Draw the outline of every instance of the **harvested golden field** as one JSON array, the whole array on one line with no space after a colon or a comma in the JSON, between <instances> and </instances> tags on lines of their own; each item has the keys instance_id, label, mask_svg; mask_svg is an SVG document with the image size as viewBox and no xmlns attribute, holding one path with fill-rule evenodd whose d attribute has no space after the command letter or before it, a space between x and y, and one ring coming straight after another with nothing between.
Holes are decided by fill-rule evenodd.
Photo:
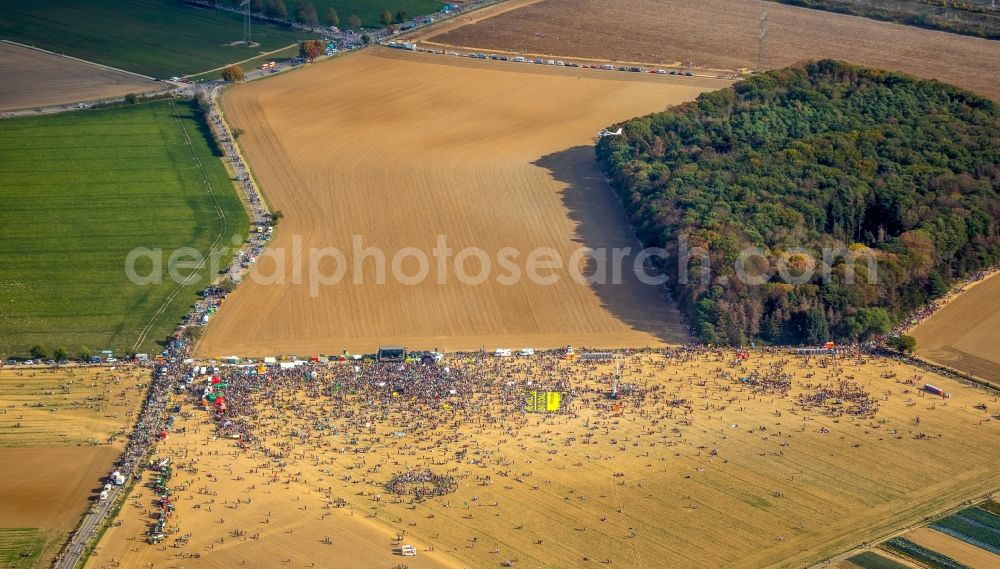
<instances>
[{"instance_id":1,"label":"harvested golden field","mask_svg":"<svg viewBox=\"0 0 1000 569\"><path fill-rule=\"evenodd\" d=\"M665 64L680 62L716 69L752 68L756 66L761 3L749 0L631 0L615 2L600 0L546 0L465 26L428 37L425 43L566 57ZM833 58L867 66L897 70L958 85L994 99L1000 99L1000 42L958 35L810 9L767 3L766 68L778 68L809 59Z\"/></svg>"},{"instance_id":2,"label":"harvested golden field","mask_svg":"<svg viewBox=\"0 0 1000 569\"><path fill-rule=\"evenodd\" d=\"M904 537L923 546L945 555L967 566L971 569L992 569L1000 566L1000 557L988 551L929 528L921 528L908 533Z\"/></svg>"},{"instance_id":3,"label":"harvested golden field","mask_svg":"<svg viewBox=\"0 0 1000 569\"><path fill-rule=\"evenodd\" d=\"M509 559L524 567L622 566L631 568L678 567L798 567L826 559L1000 487L1000 423L974 406L985 398L983 391L888 360L855 357L813 358L755 352L741 362L732 351L627 354L615 363L568 361L549 355L518 359L453 357L440 368L340 364L282 371L270 368L265 379L252 379L241 369L225 372L228 426L216 431L212 417L187 398L178 428L156 451L172 460L173 512L163 545L142 544L156 497L150 488L137 489L121 513L122 525L109 529L89 567L108 564L201 567L267 566L410 567L495 567ZM532 390L562 385L564 414L526 414L520 401L529 380ZM416 499L416 482L395 494L387 484L401 474L426 471L452 480L450 489ZM953 393L948 400L915 390L924 381L940 384ZM419 551L414 558L393 557L397 534ZM443 381L458 394L441 398L429 394ZM401 381L404 387L394 396L381 380ZM620 398L608 397L617 369ZM228 439L233 428L244 440Z\"/></svg>"},{"instance_id":4,"label":"harvested golden field","mask_svg":"<svg viewBox=\"0 0 1000 569\"><path fill-rule=\"evenodd\" d=\"M21 566L45 567L61 545L67 532L73 529L99 489L99 480L110 472L124 445L124 435L134 422L144 398L144 389L149 377L148 370L130 367L111 368L64 367L60 368L0 368L0 524L0 555L13 555Z\"/></svg>"},{"instance_id":5,"label":"harvested golden field","mask_svg":"<svg viewBox=\"0 0 1000 569\"><path fill-rule=\"evenodd\" d=\"M911 333L917 339L917 354L929 360L974 375L1000 387L1000 272L970 287L952 300L937 312L916 326Z\"/></svg>"},{"instance_id":6,"label":"harvested golden field","mask_svg":"<svg viewBox=\"0 0 1000 569\"><path fill-rule=\"evenodd\" d=\"M125 73L85 63L81 61L7 43L0 41L0 73L4 79L0 83L0 111L11 111L58 105L66 105L109 98L121 97L129 93L138 93L161 90L163 84Z\"/></svg>"},{"instance_id":7,"label":"harvested golden field","mask_svg":"<svg viewBox=\"0 0 1000 569\"><path fill-rule=\"evenodd\" d=\"M124 445L122 437L135 420L145 395L145 385L149 380L149 370L132 367L109 368L65 367L61 368L0 368L0 447L54 447L116 443Z\"/></svg>"},{"instance_id":8,"label":"harvested golden field","mask_svg":"<svg viewBox=\"0 0 1000 569\"><path fill-rule=\"evenodd\" d=\"M641 346L685 342L685 330L660 287L642 284L632 269L638 247L615 198L596 167L592 146L596 131L617 121L663 109L729 83L714 79L602 74L513 63L468 60L382 49L340 58L286 75L236 87L224 95L223 104L230 125L246 130L239 141L272 207L283 214L268 253L259 260L250 278L231 295L210 323L198 350L203 356L332 353L395 344L416 348L467 349L558 345ZM583 248L606 252L607 284L591 284L575 279ZM616 284L610 249L632 247ZM532 258L561 265L531 273ZM345 257L323 256L322 248L337 248ZM361 248L375 248L381 251L365 258Z\"/></svg>"}]
</instances>

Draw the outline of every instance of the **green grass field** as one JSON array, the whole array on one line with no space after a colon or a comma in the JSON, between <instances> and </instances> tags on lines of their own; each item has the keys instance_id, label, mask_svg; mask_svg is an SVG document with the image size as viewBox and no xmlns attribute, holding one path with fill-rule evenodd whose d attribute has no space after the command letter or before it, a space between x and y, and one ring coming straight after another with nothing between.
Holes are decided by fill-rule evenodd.
<instances>
[{"instance_id":1,"label":"green grass field","mask_svg":"<svg viewBox=\"0 0 1000 569\"><path fill-rule=\"evenodd\" d=\"M177 0L11 0L5 2L0 14L0 38L36 46L131 71L161 78L201 72L248 58L292 44L309 35L291 29L255 22L252 39L261 45L253 48L226 44L242 40L242 20L240 15L186 6Z\"/></svg>"},{"instance_id":2,"label":"green grass field","mask_svg":"<svg viewBox=\"0 0 1000 569\"><path fill-rule=\"evenodd\" d=\"M445 2L435 0L310 0L317 10L321 25L327 25L324 17L328 8L332 6L336 11L340 19L340 27L346 27L346 19L352 15L358 16L362 21L363 26L382 28L381 15L386 9L395 17L400 10L405 10L410 18L420 15L426 15L440 10ZM285 0L290 12L295 4L295 0Z\"/></svg>"},{"instance_id":3,"label":"green grass field","mask_svg":"<svg viewBox=\"0 0 1000 569\"><path fill-rule=\"evenodd\" d=\"M43 553L47 558L54 554L54 550L65 537L64 532L52 531L45 531L34 528L0 528L0 567L7 569L26 569L38 567Z\"/></svg>"},{"instance_id":4,"label":"green grass field","mask_svg":"<svg viewBox=\"0 0 1000 569\"><path fill-rule=\"evenodd\" d=\"M164 273L172 250L190 246L206 254L217 240L223 248L231 245L234 235L247 235L248 217L194 107L187 101L163 101L133 106L0 121L0 230L0 242L5 245L0 264L0 355L25 355L33 344L68 348L72 356L85 346L93 350L113 349L118 353L129 352L146 327L148 332L138 351L157 351L156 342L165 339L208 281L209 267L201 268L199 282L181 286L165 275L161 284L135 285L125 273L127 255L136 247L163 248ZM147 257L135 265L141 275L147 272L153 264Z\"/></svg>"},{"instance_id":5,"label":"green grass field","mask_svg":"<svg viewBox=\"0 0 1000 569\"><path fill-rule=\"evenodd\" d=\"M266 56L262 56L238 63L247 72L253 70L263 63L271 61L278 63L284 63L299 54L299 46L292 46L287 48ZM189 76L189 79L196 81L203 80L218 79L222 79L222 70L216 70Z\"/></svg>"}]
</instances>

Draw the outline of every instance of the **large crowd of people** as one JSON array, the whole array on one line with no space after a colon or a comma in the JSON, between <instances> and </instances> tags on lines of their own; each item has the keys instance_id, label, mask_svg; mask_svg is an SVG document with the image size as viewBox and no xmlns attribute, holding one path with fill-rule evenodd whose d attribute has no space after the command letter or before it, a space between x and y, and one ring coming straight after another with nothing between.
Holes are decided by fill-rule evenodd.
<instances>
[{"instance_id":1,"label":"large crowd of people","mask_svg":"<svg viewBox=\"0 0 1000 569\"><path fill-rule=\"evenodd\" d=\"M440 360L416 357L401 361L356 361L348 357L319 361L277 361L234 364L195 362L168 365L167 384L185 385L179 400L182 417L175 442L159 448L160 458L170 457L179 477L172 502L184 509L164 530L163 546L178 548L177 556L209 550L223 539L189 545L185 537L218 524L231 534L257 540L252 523L271 524L274 518L257 501L275 504L276 488L306 489L290 498L300 510L319 508L321 519L333 507L370 514L429 507L422 517L430 519L435 508L461 506L463 518L477 515L478 507L499 507L500 489L476 490L495 483L509 489L566 485L558 471L614 458L616 481L627 479L640 487L648 481L634 468L653 460L673 461L687 476L747 459L735 432L774 438L775 446L757 450L783 457L788 445L826 436L840 421L875 420L891 384L905 397L916 398L922 377L898 377L887 368L872 376L871 357L859 350L805 356L783 349L739 350L689 346L676 348L610 351L598 360L558 350L523 357L500 357L483 352L449 354ZM533 392L557 392L563 395L555 412L534 412L529 402ZM147 427L136 441L138 453L148 451L159 437ZM893 433L908 431L929 439L920 425L894 423ZM248 508L254 502L252 517L218 512ZM131 504L148 513L150 504ZM182 362L185 349L172 351Z\"/></svg>"},{"instance_id":2,"label":"large crowd of people","mask_svg":"<svg viewBox=\"0 0 1000 569\"><path fill-rule=\"evenodd\" d=\"M628 411L667 416L695 413L692 401L677 395L676 387L655 379L658 370L682 367L691 360L709 360L719 364L712 376L689 380L707 390L742 391L752 398L766 397L791 400L803 410L832 416L853 415L871 418L878 410L877 399L851 377L837 375L838 361L862 361L864 354L780 358L767 365L748 366L749 353L692 346L666 350L621 351L616 354L614 369L607 362L567 361L555 354L545 353L528 358L498 358L481 353L455 354L444 362L370 362L304 363L283 366L259 364L224 366L191 382L191 396L214 415L220 436L239 440L242 446L259 450L279 464L325 444L327 434L343 435L347 444L340 450L363 454L371 450L365 442L377 425L392 424L393 435L401 437L464 425L514 432L530 422L529 392L557 392L562 395L557 414L578 417L582 409L603 413ZM794 376L793 361L812 370L792 393ZM304 425L289 436L289 424ZM815 378L820 371L828 376L822 380Z\"/></svg>"}]
</instances>

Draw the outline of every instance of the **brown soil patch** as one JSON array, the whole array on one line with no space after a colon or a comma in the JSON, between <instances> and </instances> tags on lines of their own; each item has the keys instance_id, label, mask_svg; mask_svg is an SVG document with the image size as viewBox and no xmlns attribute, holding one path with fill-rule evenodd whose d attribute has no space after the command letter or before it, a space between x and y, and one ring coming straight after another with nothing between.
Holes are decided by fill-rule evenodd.
<instances>
[{"instance_id":1,"label":"brown soil patch","mask_svg":"<svg viewBox=\"0 0 1000 569\"><path fill-rule=\"evenodd\" d=\"M756 67L761 3L749 0L632 0L609 2L602 0L547 0L427 38L438 44L528 53L654 63L691 62L697 66L732 69ZM873 67L893 69L954 84L1000 100L1000 42L820 11L767 3L767 68L778 68L809 59L833 58Z\"/></svg>"},{"instance_id":2,"label":"brown soil patch","mask_svg":"<svg viewBox=\"0 0 1000 569\"><path fill-rule=\"evenodd\" d=\"M129 93L139 93L160 90L163 84L125 73L88 64L77 60L6 43L0 41L0 75L3 79L0 83L0 111L10 111L50 106L65 105L123 96Z\"/></svg>"},{"instance_id":3,"label":"brown soil patch","mask_svg":"<svg viewBox=\"0 0 1000 569\"><path fill-rule=\"evenodd\" d=\"M728 83L712 79L613 74L499 62L483 62L383 49L345 57L280 77L240 86L224 95L224 108L231 125L246 130L239 140L273 208L284 212L271 251L287 253L283 269L274 258L261 258L255 270L257 277L279 274L285 285L265 285L255 278L240 286L210 323L198 352L207 356L288 353L336 353L342 349L367 350L393 343L415 348L463 349L565 345L642 346L685 341L684 327L660 288L641 284L627 259L621 284L593 285L577 283L566 270L540 273L560 276L554 285L537 284L528 278L525 261L535 248L550 247L568 264L578 248L637 247L613 194L596 168L592 147L595 131L615 122L662 109ZM491 260L492 270L483 284L462 284L450 268L439 274L433 251L441 234L456 255L467 246L481 248ZM347 271L339 284L318 287L315 298L310 297L308 251L333 246L345 253ZM413 286L392 277L390 260L405 247L415 247L429 257L428 278ZM354 271L353 236L386 252L386 283L379 285L373 259ZM508 273L496 260L505 247L516 248L522 277L512 285L497 282ZM296 285L293 252L301 242L303 275ZM468 275L477 275L481 266L474 258L464 264ZM417 274L416 262L403 266L407 275ZM336 268L331 260L322 271L332 275Z\"/></svg>"},{"instance_id":4,"label":"brown soil patch","mask_svg":"<svg viewBox=\"0 0 1000 569\"><path fill-rule=\"evenodd\" d=\"M911 333L917 340L917 354L929 360L966 372L1000 386L1000 272L971 287L913 329Z\"/></svg>"},{"instance_id":5,"label":"brown soil patch","mask_svg":"<svg viewBox=\"0 0 1000 569\"><path fill-rule=\"evenodd\" d=\"M122 449L109 446L90 447L42 448L0 448L0 505L0 527L34 527L67 530L73 529L88 505L88 499L97 494L101 477L108 474Z\"/></svg>"}]
</instances>

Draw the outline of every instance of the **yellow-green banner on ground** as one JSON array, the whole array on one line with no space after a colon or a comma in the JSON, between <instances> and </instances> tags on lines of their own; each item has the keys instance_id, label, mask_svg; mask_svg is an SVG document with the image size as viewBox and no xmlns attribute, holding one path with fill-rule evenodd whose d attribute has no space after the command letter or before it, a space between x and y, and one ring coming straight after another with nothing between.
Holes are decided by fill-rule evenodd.
<instances>
[{"instance_id":1,"label":"yellow-green banner on ground","mask_svg":"<svg viewBox=\"0 0 1000 569\"><path fill-rule=\"evenodd\" d=\"M552 413L559 412L561 408L561 392L551 391L546 391L532 390L527 392L525 399L525 408L527 412L544 413Z\"/></svg>"}]
</instances>

